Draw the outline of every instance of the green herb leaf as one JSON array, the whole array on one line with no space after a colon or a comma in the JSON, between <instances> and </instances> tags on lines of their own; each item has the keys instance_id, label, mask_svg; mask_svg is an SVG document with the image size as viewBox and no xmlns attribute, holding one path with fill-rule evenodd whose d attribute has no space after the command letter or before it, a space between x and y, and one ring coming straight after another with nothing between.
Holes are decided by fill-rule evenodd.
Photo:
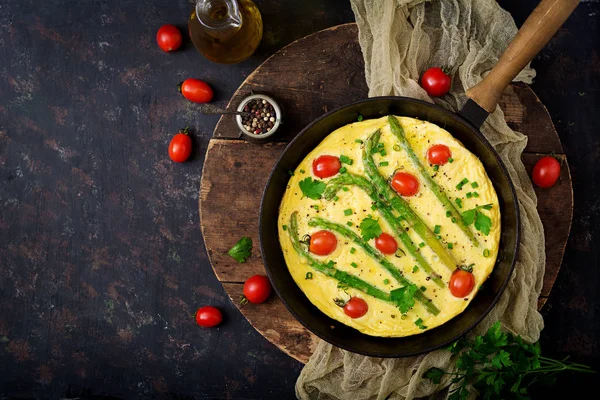
<instances>
[{"instance_id":1,"label":"green herb leaf","mask_svg":"<svg viewBox=\"0 0 600 400\"><path fill-rule=\"evenodd\" d=\"M392 301L396 303L402 313L405 314L415 305L414 295L418 290L417 286L413 284L410 284L407 286L392 290L390 293Z\"/></svg>"},{"instance_id":2,"label":"green herb leaf","mask_svg":"<svg viewBox=\"0 0 600 400\"><path fill-rule=\"evenodd\" d=\"M472 210L468 210L462 213L462 217L463 221L466 225L469 225L473 223L475 219L476 215L476 209L470 209Z\"/></svg>"},{"instance_id":3,"label":"green herb leaf","mask_svg":"<svg viewBox=\"0 0 600 400\"><path fill-rule=\"evenodd\" d=\"M445 372L439 368L435 367L432 367L423 374L423 378L430 379L434 384L438 384L441 383L441 379Z\"/></svg>"},{"instance_id":4,"label":"green herb leaf","mask_svg":"<svg viewBox=\"0 0 600 400\"><path fill-rule=\"evenodd\" d=\"M477 230L481 232L485 235L489 235L492 224L492 223L491 219L487 216L480 212L477 212L476 220L475 221L474 225Z\"/></svg>"},{"instance_id":5,"label":"green herb leaf","mask_svg":"<svg viewBox=\"0 0 600 400\"><path fill-rule=\"evenodd\" d=\"M252 245L252 240L248 237L243 237L227 252L230 256L240 263L244 263L251 255Z\"/></svg>"},{"instance_id":6,"label":"green herb leaf","mask_svg":"<svg viewBox=\"0 0 600 400\"><path fill-rule=\"evenodd\" d=\"M320 199L326 187L326 183L316 179L313 180L311 177L308 177L299 182L299 186L304 196L305 196L311 199L316 200Z\"/></svg>"},{"instance_id":7,"label":"green herb leaf","mask_svg":"<svg viewBox=\"0 0 600 400\"><path fill-rule=\"evenodd\" d=\"M374 238L378 237L382 234L382 230L379 224L378 220L369 217L362 220L360 224L361 235L364 240L367 241Z\"/></svg>"}]
</instances>

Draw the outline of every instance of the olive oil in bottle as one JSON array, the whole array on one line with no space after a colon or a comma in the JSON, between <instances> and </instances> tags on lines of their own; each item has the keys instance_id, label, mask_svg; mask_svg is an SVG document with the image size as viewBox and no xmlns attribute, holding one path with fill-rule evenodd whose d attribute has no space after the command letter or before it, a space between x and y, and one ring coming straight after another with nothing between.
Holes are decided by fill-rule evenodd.
<instances>
[{"instance_id":1,"label":"olive oil in bottle","mask_svg":"<svg viewBox=\"0 0 600 400\"><path fill-rule=\"evenodd\" d=\"M208 59L214 62L224 64L232 64L240 62L251 56L258 46L262 38L263 32L262 18L259 10L251 0L198 0L189 20L188 25L190 37L196 49Z\"/></svg>"}]
</instances>

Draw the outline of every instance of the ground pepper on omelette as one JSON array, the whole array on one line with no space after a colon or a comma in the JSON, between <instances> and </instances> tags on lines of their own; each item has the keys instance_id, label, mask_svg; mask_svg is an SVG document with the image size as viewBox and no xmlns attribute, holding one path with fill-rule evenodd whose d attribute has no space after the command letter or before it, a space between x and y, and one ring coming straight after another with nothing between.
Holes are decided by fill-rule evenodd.
<instances>
[{"instance_id":1,"label":"ground pepper on omelette","mask_svg":"<svg viewBox=\"0 0 600 400\"><path fill-rule=\"evenodd\" d=\"M500 240L500 213L497 195L480 161L445 130L431 123L411 118L390 116L349 124L331 133L301 162L290 178L279 212L279 239L289 271L297 284L313 304L328 316L369 335L395 337L414 335L441 325L464 310L494 267Z\"/></svg>"}]
</instances>

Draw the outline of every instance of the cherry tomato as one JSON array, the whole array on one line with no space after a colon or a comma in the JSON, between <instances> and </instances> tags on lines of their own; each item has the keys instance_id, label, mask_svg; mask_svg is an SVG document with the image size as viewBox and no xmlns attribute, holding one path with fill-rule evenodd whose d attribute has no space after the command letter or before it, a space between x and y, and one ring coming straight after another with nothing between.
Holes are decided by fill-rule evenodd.
<instances>
[{"instance_id":1,"label":"cherry tomato","mask_svg":"<svg viewBox=\"0 0 600 400\"><path fill-rule=\"evenodd\" d=\"M314 175L320 178L327 178L336 175L339 171L341 167L341 163L338 157L330 155L321 155L313 161L313 171Z\"/></svg>"},{"instance_id":2,"label":"cherry tomato","mask_svg":"<svg viewBox=\"0 0 600 400\"><path fill-rule=\"evenodd\" d=\"M375 239L375 245L378 250L385 254L394 254L397 250L398 246L396 240L390 235L386 233L382 233L380 236Z\"/></svg>"},{"instance_id":3,"label":"cherry tomato","mask_svg":"<svg viewBox=\"0 0 600 400\"><path fill-rule=\"evenodd\" d=\"M354 319L359 318L363 316L367 313L368 309L368 304L364 299L357 297L352 297L346 304L343 308L345 314Z\"/></svg>"},{"instance_id":4,"label":"cherry tomato","mask_svg":"<svg viewBox=\"0 0 600 400\"><path fill-rule=\"evenodd\" d=\"M159 46L163 51L168 52L174 51L178 49L181 45L182 41L182 37L181 33L178 28L172 25L163 25L158 31L156 36L157 42Z\"/></svg>"},{"instance_id":5,"label":"cherry tomato","mask_svg":"<svg viewBox=\"0 0 600 400\"><path fill-rule=\"evenodd\" d=\"M429 96L435 97L439 97L444 95L450 90L451 84L451 80L449 76L439 67L432 67L425 71L421 78L421 85L425 90Z\"/></svg>"},{"instance_id":6,"label":"cherry tomato","mask_svg":"<svg viewBox=\"0 0 600 400\"><path fill-rule=\"evenodd\" d=\"M560 175L560 163L553 157L548 156L540 159L535 165L532 173L532 177L533 181L538 187L545 188L549 188L553 186L557 181Z\"/></svg>"},{"instance_id":7,"label":"cherry tomato","mask_svg":"<svg viewBox=\"0 0 600 400\"><path fill-rule=\"evenodd\" d=\"M461 269L457 269L452 275L449 283L449 288L453 296L462 298L467 296L472 290L475 284L475 280L473 274L467 271Z\"/></svg>"},{"instance_id":8,"label":"cherry tomato","mask_svg":"<svg viewBox=\"0 0 600 400\"><path fill-rule=\"evenodd\" d=\"M222 315L220 311L216 308L211 306L206 306L198 309L195 316L196 321L199 326L204 327L213 327L220 324L222 321Z\"/></svg>"},{"instance_id":9,"label":"cherry tomato","mask_svg":"<svg viewBox=\"0 0 600 400\"><path fill-rule=\"evenodd\" d=\"M176 162L183 162L187 160L191 154L192 150L192 141L189 135L188 127L186 127L173 137L169 145L168 153L171 159Z\"/></svg>"},{"instance_id":10,"label":"cherry tomato","mask_svg":"<svg viewBox=\"0 0 600 400\"><path fill-rule=\"evenodd\" d=\"M269 280L266 276L262 275L254 275L247 280L244 284L243 290L244 296L249 302L255 304L259 304L265 302L271 293L271 285Z\"/></svg>"},{"instance_id":11,"label":"cherry tomato","mask_svg":"<svg viewBox=\"0 0 600 400\"><path fill-rule=\"evenodd\" d=\"M406 197L415 195L419 189L419 182L415 176L409 173L398 172L393 176L391 186L392 184L393 189L401 195Z\"/></svg>"},{"instance_id":12,"label":"cherry tomato","mask_svg":"<svg viewBox=\"0 0 600 400\"><path fill-rule=\"evenodd\" d=\"M311 235L309 247L309 251L317 255L323 256L331 254L335 249L337 245L337 238L331 231L321 230Z\"/></svg>"},{"instance_id":13,"label":"cherry tomato","mask_svg":"<svg viewBox=\"0 0 600 400\"><path fill-rule=\"evenodd\" d=\"M443 165L447 163L449 158L451 158L451 152L449 148L445 145L441 144L436 144L429 148L427 152L427 157L430 164L439 165Z\"/></svg>"},{"instance_id":14,"label":"cherry tomato","mask_svg":"<svg viewBox=\"0 0 600 400\"><path fill-rule=\"evenodd\" d=\"M189 78L178 85L178 89L182 94L185 98L193 102L200 103L206 103L210 102L213 96L213 91L210 86L206 83L202 81L197 79Z\"/></svg>"}]
</instances>

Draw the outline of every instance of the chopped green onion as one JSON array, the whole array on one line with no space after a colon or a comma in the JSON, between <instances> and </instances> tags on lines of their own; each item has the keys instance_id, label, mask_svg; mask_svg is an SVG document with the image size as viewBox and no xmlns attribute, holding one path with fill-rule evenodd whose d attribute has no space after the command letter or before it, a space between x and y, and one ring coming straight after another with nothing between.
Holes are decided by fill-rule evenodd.
<instances>
[{"instance_id":1,"label":"chopped green onion","mask_svg":"<svg viewBox=\"0 0 600 400\"><path fill-rule=\"evenodd\" d=\"M347 168L345 167L341 167L339 171L340 174L342 174L347 172Z\"/></svg>"},{"instance_id":2,"label":"chopped green onion","mask_svg":"<svg viewBox=\"0 0 600 400\"><path fill-rule=\"evenodd\" d=\"M348 187L342 187L342 189L344 192L348 192L349 191Z\"/></svg>"},{"instance_id":3,"label":"chopped green onion","mask_svg":"<svg viewBox=\"0 0 600 400\"><path fill-rule=\"evenodd\" d=\"M389 284L390 280L389 282L389 279L384 279L383 283L386 285Z\"/></svg>"},{"instance_id":4,"label":"chopped green onion","mask_svg":"<svg viewBox=\"0 0 600 400\"><path fill-rule=\"evenodd\" d=\"M439 234L441 230L441 226L439 225L435 225L433 232L433 233L437 235L438 234Z\"/></svg>"},{"instance_id":5,"label":"chopped green onion","mask_svg":"<svg viewBox=\"0 0 600 400\"><path fill-rule=\"evenodd\" d=\"M313 278L313 276L312 272L307 272L305 278L307 280L309 280Z\"/></svg>"},{"instance_id":6,"label":"chopped green onion","mask_svg":"<svg viewBox=\"0 0 600 400\"><path fill-rule=\"evenodd\" d=\"M474 198L478 198L479 196L478 192L473 192L473 196Z\"/></svg>"},{"instance_id":7,"label":"chopped green onion","mask_svg":"<svg viewBox=\"0 0 600 400\"><path fill-rule=\"evenodd\" d=\"M355 254L356 252L356 250L353 246L350 250L351 255L352 254Z\"/></svg>"},{"instance_id":8,"label":"chopped green onion","mask_svg":"<svg viewBox=\"0 0 600 400\"><path fill-rule=\"evenodd\" d=\"M371 210L376 210L377 209L377 205L375 204L374 203L371 207Z\"/></svg>"},{"instance_id":9,"label":"chopped green onion","mask_svg":"<svg viewBox=\"0 0 600 400\"><path fill-rule=\"evenodd\" d=\"M490 210L494 207L493 206L492 204L487 204L479 207L482 208L486 210Z\"/></svg>"},{"instance_id":10,"label":"chopped green onion","mask_svg":"<svg viewBox=\"0 0 600 400\"><path fill-rule=\"evenodd\" d=\"M470 181L466 178L464 178L459 182L460 183L456 185L456 189L458 190L462 190L462 187Z\"/></svg>"},{"instance_id":11,"label":"chopped green onion","mask_svg":"<svg viewBox=\"0 0 600 400\"><path fill-rule=\"evenodd\" d=\"M451 220L452 223L456 223L456 218L454 217L452 217Z\"/></svg>"},{"instance_id":12,"label":"chopped green onion","mask_svg":"<svg viewBox=\"0 0 600 400\"><path fill-rule=\"evenodd\" d=\"M446 211L446 217L450 217L452 215L451 211Z\"/></svg>"},{"instance_id":13,"label":"chopped green onion","mask_svg":"<svg viewBox=\"0 0 600 400\"><path fill-rule=\"evenodd\" d=\"M338 196L334 196L333 201L336 202L340 199L339 198Z\"/></svg>"},{"instance_id":14,"label":"chopped green onion","mask_svg":"<svg viewBox=\"0 0 600 400\"><path fill-rule=\"evenodd\" d=\"M433 166L433 170L437 172L439 169L439 164L438 166L437 164Z\"/></svg>"},{"instance_id":15,"label":"chopped green onion","mask_svg":"<svg viewBox=\"0 0 600 400\"><path fill-rule=\"evenodd\" d=\"M358 266L359 265L354 262L353 261L350 265L354 268L357 268Z\"/></svg>"},{"instance_id":16,"label":"chopped green onion","mask_svg":"<svg viewBox=\"0 0 600 400\"><path fill-rule=\"evenodd\" d=\"M312 206L317 212L319 210L319 206L318 205L314 205Z\"/></svg>"},{"instance_id":17,"label":"chopped green onion","mask_svg":"<svg viewBox=\"0 0 600 400\"><path fill-rule=\"evenodd\" d=\"M448 160L449 163L453 163L453 161L454 161L452 157L449 157Z\"/></svg>"},{"instance_id":18,"label":"chopped green onion","mask_svg":"<svg viewBox=\"0 0 600 400\"><path fill-rule=\"evenodd\" d=\"M360 139L355 139L355 142L361 144L363 144L363 141Z\"/></svg>"},{"instance_id":19,"label":"chopped green onion","mask_svg":"<svg viewBox=\"0 0 600 400\"><path fill-rule=\"evenodd\" d=\"M441 235L437 235L436 237L439 241L440 239L441 241L442 237Z\"/></svg>"},{"instance_id":20,"label":"chopped green onion","mask_svg":"<svg viewBox=\"0 0 600 400\"><path fill-rule=\"evenodd\" d=\"M421 286L420 289L422 292L425 292L427 288L425 286Z\"/></svg>"},{"instance_id":21,"label":"chopped green onion","mask_svg":"<svg viewBox=\"0 0 600 400\"><path fill-rule=\"evenodd\" d=\"M298 171L303 174L305 173L305 170L301 169Z\"/></svg>"},{"instance_id":22,"label":"chopped green onion","mask_svg":"<svg viewBox=\"0 0 600 400\"><path fill-rule=\"evenodd\" d=\"M456 197L455 202L459 208L463 208L463 204L461 199L459 198L457 198Z\"/></svg>"},{"instance_id":23,"label":"chopped green onion","mask_svg":"<svg viewBox=\"0 0 600 400\"><path fill-rule=\"evenodd\" d=\"M453 243L448 243L447 245L448 249L453 249Z\"/></svg>"},{"instance_id":24,"label":"chopped green onion","mask_svg":"<svg viewBox=\"0 0 600 400\"><path fill-rule=\"evenodd\" d=\"M474 195L473 194L472 192L468 192L466 195L466 198L470 198Z\"/></svg>"},{"instance_id":25,"label":"chopped green onion","mask_svg":"<svg viewBox=\"0 0 600 400\"><path fill-rule=\"evenodd\" d=\"M282 228L285 232L287 229L287 225L283 225Z\"/></svg>"},{"instance_id":26,"label":"chopped green onion","mask_svg":"<svg viewBox=\"0 0 600 400\"><path fill-rule=\"evenodd\" d=\"M384 166L388 166L389 164L390 163L386 161L384 162L380 162L379 166L384 167Z\"/></svg>"},{"instance_id":27,"label":"chopped green onion","mask_svg":"<svg viewBox=\"0 0 600 400\"><path fill-rule=\"evenodd\" d=\"M393 150L395 151L399 151L401 150L400 146L396 144L396 145L393 146Z\"/></svg>"},{"instance_id":28,"label":"chopped green onion","mask_svg":"<svg viewBox=\"0 0 600 400\"><path fill-rule=\"evenodd\" d=\"M353 222L349 221L345 224L347 224L347 226L352 227L353 226Z\"/></svg>"},{"instance_id":29,"label":"chopped green onion","mask_svg":"<svg viewBox=\"0 0 600 400\"><path fill-rule=\"evenodd\" d=\"M421 248L425 246L425 244L426 243L423 242L419 243L418 247L419 246Z\"/></svg>"},{"instance_id":30,"label":"chopped green onion","mask_svg":"<svg viewBox=\"0 0 600 400\"><path fill-rule=\"evenodd\" d=\"M359 114L357 118L358 123L359 122L361 122L365 119L364 118L362 114Z\"/></svg>"},{"instance_id":31,"label":"chopped green onion","mask_svg":"<svg viewBox=\"0 0 600 400\"><path fill-rule=\"evenodd\" d=\"M291 170L289 170L288 173L290 176L294 176L294 172Z\"/></svg>"},{"instance_id":32,"label":"chopped green onion","mask_svg":"<svg viewBox=\"0 0 600 400\"><path fill-rule=\"evenodd\" d=\"M341 163L351 165L353 164L353 160L350 158L344 155L340 155L340 157L339 158Z\"/></svg>"},{"instance_id":33,"label":"chopped green onion","mask_svg":"<svg viewBox=\"0 0 600 400\"><path fill-rule=\"evenodd\" d=\"M344 214L345 216L349 216L353 214L353 210L351 209L346 209L345 211L344 209Z\"/></svg>"},{"instance_id":34,"label":"chopped green onion","mask_svg":"<svg viewBox=\"0 0 600 400\"><path fill-rule=\"evenodd\" d=\"M423 320L420 318L419 318L414 322L416 326L423 330L427 328L424 324L423 326Z\"/></svg>"},{"instance_id":35,"label":"chopped green onion","mask_svg":"<svg viewBox=\"0 0 600 400\"><path fill-rule=\"evenodd\" d=\"M386 153L385 149L381 149L379 152L382 157L387 155L387 151Z\"/></svg>"},{"instance_id":36,"label":"chopped green onion","mask_svg":"<svg viewBox=\"0 0 600 400\"><path fill-rule=\"evenodd\" d=\"M472 182L471 185L472 188L476 188L478 187L478 183L476 182Z\"/></svg>"},{"instance_id":37,"label":"chopped green onion","mask_svg":"<svg viewBox=\"0 0 600 400\"><path fill-rule=\"evenodd\" d=\"M490 255L490 251L489 249L485 249L483 252L483 256L485 257L489 257Z\"/></svg>"},{"instance_id":38,"label":"chopped green onion","mask_svg":"<svg viewBox=\"0 0 600 400\"><path fill-rule=\"evenodd\" d=\"M412 272L415 273L419 270L419 267L415 265L416 266L413 266Z\"/></svg>"}]
</instances>

